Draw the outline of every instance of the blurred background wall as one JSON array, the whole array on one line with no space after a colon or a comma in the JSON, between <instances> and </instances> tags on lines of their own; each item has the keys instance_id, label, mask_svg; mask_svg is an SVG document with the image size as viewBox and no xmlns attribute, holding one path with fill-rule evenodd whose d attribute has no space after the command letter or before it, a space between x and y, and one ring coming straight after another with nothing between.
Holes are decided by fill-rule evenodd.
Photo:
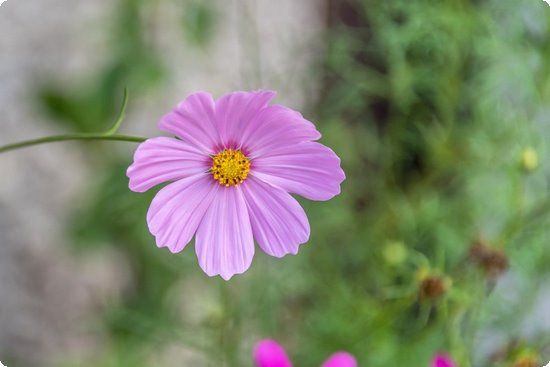
<instances>
[{"instance_id":1,"label":"blurred background wall","mask_svg":"<svg viewBox=\"0 0 550 367\"><path fill-rule=\"evenodd\" d=\"M110 124L120 105L124 86L130 89L130 103L123 133L155 137L158 118L191 92L204 89L218 96L231 90L276 89L278 102L299 110L318 125L325 142L340 155L348 177L341 196L328 203L304 203L312 223L312 238L298 256L277 260L257 254L250 272L227 283L206 277L197 266L192 249L176 255L156 249L145 225L145 212L152 196L129 193L125 171L135 147L124 143L60 143L0 154L0 359L9 366L251 366L250 352L255 340L268 336L281 339L300 366L319 365L324 357L339 348L355 352L362 366L423 365L436 350L449 350L466 366L512 366L524 354L549 359L550 326L547 285L550 259L548 186L549 96L550 9L541 1L482 1L260 0L200 1L129 0L81 2L61 0L8 0L0 9L0 144L69 131L100 131ZM421 297L426 278L444 280L445 292L427 301ZM494 251L479 261L479 248Z\"/></svg>"},{"instance_id":2,"label":"blurred background wall","mask_svg":"<svg viewBox=\"0 0 550 367\"><path fill-rule=\"evenodd\" d=\"M112 106L121 103L121 87L128 73L138 79L134 84L138 86L162 83L162 88L137 92L132 87L131 126L125 128L135 134L157 136L156 123L161 115L194 90L206 90L218 95L237 89L279 88L280 100L300 110L316 82L302 74L320 51L319 33L323 26L324 9L313 1L282 1L274 3L267 1L180 2L110 1L81 2L50 0L22 2L11 1L2 6L0 14L0 108L2 119L0 144L63 132L67 126L60 126L36 101L41 98L51 104L48 88L52 85L71 87L65 93L96 93L99 100L104 92L113 97ZM1 211L0 299L4 300L0 312L0 357L21 359L21 365L45 365L59 360L60 354L92 357L104 341L87 327L98 322L97 316L111 297L116 297L128 283L130 275L124 257L114 249L106 249L85 257L76 256L68 251L67 224L77 203L83 203L98 168L98 159L77 144L70 143L40 147L0 157L3 175L0 185ZM109 121L95 117L86 118L92 129L103 128ZM92 106L83 109L82 114L101 106L93 97L81 96L82 101L90 97ZM133 147L120 147L130 158ZM146 50L136 50L134 42L141 43ZM181 359L175 358L175 365L181 365ZM117 51L123 54L118 61ZM143 69L126 71L134 67Z\"/></svg>"}]
</instances>

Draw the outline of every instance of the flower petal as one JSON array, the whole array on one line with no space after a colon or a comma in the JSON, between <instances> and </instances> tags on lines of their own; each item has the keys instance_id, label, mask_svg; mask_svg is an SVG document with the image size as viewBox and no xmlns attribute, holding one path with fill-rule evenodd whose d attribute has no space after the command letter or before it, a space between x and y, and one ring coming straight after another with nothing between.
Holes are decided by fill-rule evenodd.
<instances>
[{"instance_id":1,"label":"flower petal","mask_svg":"<svg viewBox=\"0 0 550 367\"><path fill-rule=\"evenodd\" d=\"M327 200L340 193L340 185L346 177L340 166L340 159L332 150L321 144L314 142L305 142L296 145L285 147L267 154L252 161L252 171L253 175L271 184L278 186L291 193L295 193L311 200Z\"/></svg>"},{"instance_id":2,"label":"flower petal","mask_svg":"<svg viewBox=\"0 0 550 367\"><path fill-rule=\"evenodd\" d=\"M254 245L250 221L244 198L240 187L236 186L228 187L220 186L215 198L206 213L198 229L196 237L196 252L200 266L209 276L221 275L225 280L229 280L234 274L242 273L249 268L254 254Z\"/></svg>"},{"instance_id":3,"label":"flower petal","mask_svg":"<svg viewBox=\"0 0 550 367\"><path fill-rule=\"evenodd\" d=\"M256 345L254 353L254 360L257 367L292 367L292 364L289 359L283 347L273 340L266 340L261 341Z\"/></svg>"},{"instance_id":4,"label":"flower petal","mask_svg":"<svg viewBox=\"0 0 550 367\"><path fill-rule=\"evenodd\" d=\"M229 148L235 148L239 146L240 139L245 129L261 110L266 107L270 100L274 97L276 93L272 91L256 91L254 92L235 92L224 95L216 101L216 120L223 146Z\"/></svg>"},{"instance_id":5,"label":"flower petal","mask_svg":"<svg viewBox=\"0 0 550 367\"><path fill-rule=\"evenodd\" d=\"M279 188L268 184L254 177L249 177L242 186L243 193L246 200L254 237L262 249L271 256L281 257L290 253L297 254L299 245L309 241L310 228L306 214L300 205L290 194Z\"/></svg>"},{"instance_id":6,"label":"flower petal","mask_svg":"<svg viewBox=\"0 0 550 367\"><path fill-rule=\"evenodd\" d=\"M150 232L155 236L158 247L168 247L171 252L180 252L192 238L196 231L204 215L219 189L219 184L213 180L209 174L198 174L170 184L159 191L153 200L147 214L147 220Z\"/></svg>"},{"instance_id":7,"label":"flower petal","mask_svg":"<svg viewBox=\"0 0 550 367\"><path fill-rule=\"evenodd\" d=\"M162 137L148 139L139 145L134 155L134 161L127 171L127 175L130 179L129 186L132 191L139 192L143 192L161 183L175 180L191 176L202 172L206 172L209 168L209 157L201 152L196 148L185 142L172 138Z\"/></svg>"},{"instance_id":8,"label":"flower petal","mask_svg":"<svg viewBox=\"0 0 550 367\"><path fill-rule=\"evenodd\" d=\"M221 142L215 121L215 104L211 95L204 92L199 92L190 95L183 101L174 110L163 117L158 125L160 129L171 133L199 148L204 152L211 154L215 153L219 147Z\"/></svg>"},{"instance_id":9,"label":"flower petal","mask_svg":"<svg viewBox=\"0 0 550 367\"><path fill-rule=\"evenodd\" d=\"M286 146L291 146L302 142L311 141L319 139L321 135L312 123L307 120L298 112L283 106L278 105L274 105L262 109L257 115L243 130L240 140L242 146L251 158L259 157L276 149Z\"/></svg>"},{"instance_id":10,"label":"flower petal","mask_svg":"<svg viewBox=\"0 0 550 367\"><path fill-rule=\"evenodd\" d=\"M444 354L438 354L436 355L435 355L432 361L432 367L456 367L456 363L454 362L452 358Z\"/></svg>"},{"instance_id":11,"label":"flower petal","mask_svg":"<svg viewBox=\"0 0 550 367\"><path fill-rule=\"evenodd\" d=\"M332 355L328 360L323 363L322 367L357 367L357 362L355 358L350 354L346 352L339 352Z\"/></svg>"}]
</instances>

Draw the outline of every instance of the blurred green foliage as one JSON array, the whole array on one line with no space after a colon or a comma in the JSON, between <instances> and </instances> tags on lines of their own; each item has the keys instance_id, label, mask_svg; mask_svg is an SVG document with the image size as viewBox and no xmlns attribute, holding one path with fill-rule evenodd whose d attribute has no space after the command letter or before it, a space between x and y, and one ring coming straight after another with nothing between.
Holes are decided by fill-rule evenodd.
<instances>
[{"instance_id":1,"label":"blurred green foliage","mask_svg":"<svg viewBox=\"0 0 550 367\"><path fill-rule=\"evenodd\" d=\"M193 45L200 46L206 46L213 36L216 24L216 9L213 5L213 1L202 1L196 0L188 3L185 7L182 18L182 27L185 36Z\"/></svg>"},{"instance_id":2,"label":"blurred green foliage","mask_svg":"<svg viewBox=\"0 0 550 367\"><path fill-rule=\"evenodd\" d=\"M151 43L147 38L143 12L150 3L146 0L119 0L108 30L110 36L109 45L111 60L103 69L94 74L75 82L74 85L60 85L51 81L37 88L38 97L48 112L60 122L78 132L95 132L107 126L97 126L110 120L116 113L119 107L119 100L122 90L127 87L135 95L156 85L163 80L164 69Z\"/></svg>"},{"instance_id":3,"label":"blurred green foliage","mask_svg":"<svg viewBox=\"0 0 550 367\"><path fill-rule=\"evenodd\" d=\"M145 213L153 194L138 195L128 191L125 170L132 159L102 146L104 162L98 169L101 174L72 223L75 248L83 252L101 250L100 244L112 246L129 260L132 277L131 286L102 313L102 329L110 347L93 361L67 361L67 366L147 366L170 345L183 345L214 366L250 366L252 345L260 338L274 337L286 345L297 366L316 366L334 350L344 349L356 354L361 366L426 366L435 351L448 351L462 366L511 366L526 352L549 359L550 330L527 336L522 327L542 284L549 279L550 248L548 242L550 203L548 193L548 158L550 83L550 12L541 1L520 2L509 0L382 1L368 0L327 0L328 20L325 34L326 52L310 73L322 83L318 100L306 109L323 134L322 142L340 154L347 177L340 196L326 203L302 202L311 220L312 238L297 256L277 260L258 253L249 272L226 283L218 279L207 279L197 266L192 245L178 256L157 248L145 225ZM76 131L99 131L114 113L122 85L127 85L134 94L162 84L166 71L145 38L148 0L119 0L117 13L112 20L112 61L106 68L75 86L41 86L39 96L45 107ZM216 36L216 24L224 14L215 8L223 2L182 2L182 28L191 42L202 46Z\"/></svg>"}]
</instances>

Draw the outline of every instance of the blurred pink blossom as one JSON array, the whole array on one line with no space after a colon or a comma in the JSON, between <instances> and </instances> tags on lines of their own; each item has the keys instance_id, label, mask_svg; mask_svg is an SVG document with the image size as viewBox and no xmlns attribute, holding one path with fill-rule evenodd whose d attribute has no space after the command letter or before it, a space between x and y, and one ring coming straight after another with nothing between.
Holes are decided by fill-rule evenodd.
<instances>
[{"instance_id":1,"label":"blurred pink blossom","mask_svg":"<svg viewBox=\"0 0 550 367\"><path fill-rule=\"evenodd\" d=\"M275 341L267 339L261 341L256 345L254 353L254 360L257 367L292 367L292 364L283 347ZM322 367L357 367L357 361L352 355L346 352L337 352L331 356L323 363Z\"/></svg>"},{"instance_id":2,"label":"blurred pink blossom","mask_svg":"<svg viewBox=\"0 0 550 367\"><path fill-rule=\"evenodd\" d=\"M433 359L432 362L432 367L457 367L457 365L452 358L447 355L443 354L436 354Z\"/></svg>"}]
</instances>

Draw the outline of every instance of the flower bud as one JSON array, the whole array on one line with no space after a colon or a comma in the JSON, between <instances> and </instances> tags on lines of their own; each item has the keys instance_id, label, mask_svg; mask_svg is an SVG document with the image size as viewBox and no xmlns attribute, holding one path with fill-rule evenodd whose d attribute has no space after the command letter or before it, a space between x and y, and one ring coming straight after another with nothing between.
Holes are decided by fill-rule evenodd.
<instances>
[{"instance_id":1,"label":"flower bud","mask_svg":"<svg viewBox=\"0 0 550 367\"><path fill-rule=\"evenodd\" d=\"M406 258L407 254L407 249L401 241L391 241L385 245L384 249L382 254L385 261L390 265L395 266L400 264L404 262Z\"/></svg>"},{"instance_id":2,"label":"flower bud","mask_svg":"<svg viewBox=\"0 0 550 367\"><path fill-rule=\"evenodd\" d=\"M533 171L537 168L539 163L538 159L538 155L536 151L531 147L527 147L522 151L520 163L522 168L525 172L529 172Z\"/></svg>"}]
</instances>

